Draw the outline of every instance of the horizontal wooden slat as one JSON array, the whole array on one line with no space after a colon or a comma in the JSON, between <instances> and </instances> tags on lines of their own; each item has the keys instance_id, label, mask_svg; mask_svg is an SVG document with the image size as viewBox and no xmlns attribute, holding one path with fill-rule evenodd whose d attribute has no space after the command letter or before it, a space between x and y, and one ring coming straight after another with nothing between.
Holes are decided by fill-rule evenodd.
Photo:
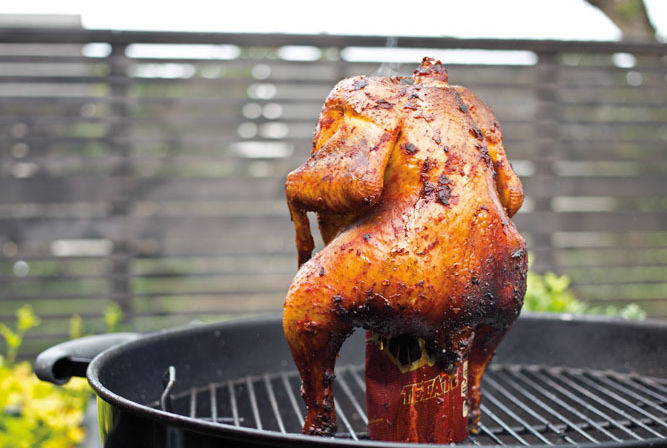
<instances>
[{"instance_id":1,"label":"horizontal wooden slat","mask_svg":"<svg viewBox=\"0 0 667 448\"><path fill-rule=\"evenodd\" d=\"M144 116L136 114L126 116L109 114L104 116L94 117L78 115L23 115L7 110L8 114L4 116L0 107L0 126L8 126L23 123L27 125L32 129L45 130L71 127L77 124L124 125L154 125L158 127L196 125L205 127L212 124L233 126L249 121L260 124L277 121L289 123L309 123L314 122L321 108L320 104L315 102L291 103L280 104L275 102L270 102L287 108L287 113L282 113L276 118L266 118L260 115L250 118L238 116L238 110L229 111L229 116L222 115L212 116L208 113L195 113L190 109L185 109L178 113L172 112L165 116L156 116L152 114ZM566 116L557 121L560 123L588 127L619 125L628 126L653 127L663 126L667 117L667 108L656 108L650 112L651 120L630 114L638 115L637 109L623 114L623 118L607 117L602 116L592 120ZM505 137L508 133L508 129L521 126L533 126L535 121L528 116L521 118L504 118L502 121ZM503 112L510 113L510 107L505 111L503 107L495 107L495 113L502 118ZM581 111L580 113L589 117L595 114L595 109ZM248 101L243 99L231 103L240 107ZM220 104L229 104L230 100L226 98ZM296 116L295 111L299 111L303 116Z\"/></svg>"},{"instance_id":2,"label":"horizontal wooden slat","mask_svg":"<svg viewBox=\"0 0 667 448\"><path fill-rule=\"evenodd\" d=\"M208 78L197 76L167 77L150 77L139 74L134 76L89 76L73 75L33 75L29 71L25 74L7 75L0 75L0 85L4 83L11 84L31 85L47 83L90 85L125 85L129 86L154 85L186 85L191 88L203 85L211 85L217 87L246 87L259 81L250 77L230 76ZM616 93L633 93L637 91L635 87L621 84L611 79L602 78L598 76L586 81L560 81L556 83L542 83L538 80L534 80L530 83L509 79L505 80L501 78L493 81L477 81L468 79L466 84L472 88L485 89L526 89L526 87L537 89L568 89L595 88L598 93L610 88ZM332 73L324 79L316 79L298 76L301 71L293 71L294 75L287 78L270 77L262 81L278 86L285 85L290 86L309 85L313 87L327 86L329 88L338 81L336 74ZM661 84L651 80L643 88L660 93ZM173 63L168 60L156 60L146 63L155 65Z\"/></svg>"},{"instance_id":3,"label":"horizontal wooden slat","mask_svg":"<svg viewBox=\"0 0 667 448\"><path fill-rule=\"evenodd\" d=\"M235 216L221 214L217 216L160 216L156 217L122 216L92 217L83 221L66 217L58 217L45 222L39 218L28 218L22 221L22 232L26 237L37 240L42 240L56 236L60 238L81 238L82 227L95 228L98 236L115 240L128 236L126 226L131 226L135 235L168 234L175 239L184 238L196 231L198 238L213 238L223 233L238 235L247 233L249 228L256 232L271 233L289 228L288 215L286 210L260 210L251 216L239 214ZM664 228L667 221L667 211L646 213L618 212L582 213L562 212L534 212L529 215L519 214L515 219L518 228L529 233L548 233L578 230L614 231L631 230L637 231ZM6 233L16 227L15 220L0 217L0 233Z\"/></svg>"},{"instance_id":4,"label":"horizontal wooden slat","mask_svg":"<svg viewBox=\"0 0 667 448\"><path fill-rule=\"evenodd\" d=\"M209 201L225 199L241 200L279 198L284 198L284 178L267 177L251 178L234 176L226 178L144 178L122 177L78 177L27 179L14 179L0 178L0 203L41 202L84 202L117 200L122 198L133 197L145 201L154 200L158 201L169 200L205 200Z\"/></svg>"},{"instance_id":5,"label":"horizontal wooden slat","mask_svg":"<svg viewBox=\"0 0 667 448\"><path fill-rule=\"evenodd\" d=\"M358 62L346 60L324 60L310 61L288 60L279 58L269 60L251 55L239 55L239 59L206 58L163 55L159 58L138 56L131 53L127 58L134 63L183 63L199 65L217 65L227 67L242 67L251 68L258 64L266 65L272 68L272 75L277 71L296 70L302 71L307 68L320 70L319 77L323 69L335 74L341 71L341 66L350 67L358 67L366 72L376 69L376 64L369 62ZM658 58L641 58L631 67L619 67L615 66L609 52L605 60L579 61L587 65L567 65L566 69L560 72L561 77L569 75L574 80L584 76L597 76L601 73L616 75L624 75L631 71L660 73L663 69ZM20 64L36 66L50 64L64 64L96 66L106 67L109 59L89 56L56 54L48 47L50 54L0 54L0 64L7 63L15 66ZM447 65L449 71L464 74L473 78L494 79L500 74L505 80L510 74L515 77L522 73L532 76L533 66L492 64L462 63L449 61ZM411 63L398 63L407 74L412 69Z\"/></svg>"},{"instance_id":6,"label":"horizontal wooden slat","mask_svg":"<svg viewBox=\"0 0 667 448\"><path fill-rule=\"evenodd\" d=\"M35 29L25 28L4 28L0 33L0 43L71 43L108 42L120 44L142 43L215 44L225 43L250 46L313 45L323 47L344 47L352 44L361 46L384 47L388 44L385 36L328 35L278 34L187 32L160 32L101 30L50 29L44 28ZM487 39L466 39L423 37L399 36L400 46L410 48L432 47L437 48L478 49L508 49L541 51L559 53L594 53L598 52L607 53L624 52L638 54L665 54L667 45L658 43L636 42L589 42L546 40L541 41L514 39L509 40Z\"/></svg>"},{"instance_id":7,"label":"horizontal wooden slat","mask_svg":"<svg viewBox=\"0 0 667 448\"><path fill-rule=\"evenodd\" d=\"M194 200L212 201L230 199L244 200L279 199L284 198L284 178L268 177L252 178L233 176L226 178L143 178L121 177L77 177L21 179L0 178L0 203L8 204L13 203L86 202L117 200L126 197L139 198L143 201ZM648 176L636 177L604 177L594 176L563 179L555 176L549 177L544 176L523 178L524 187L531 197L582 196L639 197L660 194L665 178Z\"/></svg>"},{"instance_id":8,"label":"horizontal wooden slat","mask_svg":"<svg viewBox=\"0 0 667 448\"><path fill-rule=\"evenodd\" d=\"M664 177L652 176L630 177L603 177L599 176L581 177L570 177L565 179L555 176L542 176L538 177L523 178L524 188L531 196L543 197L587 195L602 196L608 195L622 197L653 195L659 192L664 186Z\"/></svg>"},{"instance_id":9,"label":"horizontal wooden slat","mask_svg":"<svg viewBox=\"0 0 667 448\"><path fill-rule=\"evenodd\" d=\"M281 303L272 308L267 308L260 311L255 310L253 311L243 308L203 308L195 310L181 310L178 315L183 316L204 316L211 315L217 317L224 314L230 316L268 314L279 314L281 307ZM46 320L59 320L66 321L72 318L72 314L68 313L45 313L40 316ZM164 316L169 316L173 314L166 310L165 311L153 312L149 311L145 312L138 312L133 314L133 318ZM100 312L87 312L77 314L86 319L94 319L103 317L105 315ZM10 321L15 317L11 314L0 314L0 321Z\"/></svg>"}]
</instances>

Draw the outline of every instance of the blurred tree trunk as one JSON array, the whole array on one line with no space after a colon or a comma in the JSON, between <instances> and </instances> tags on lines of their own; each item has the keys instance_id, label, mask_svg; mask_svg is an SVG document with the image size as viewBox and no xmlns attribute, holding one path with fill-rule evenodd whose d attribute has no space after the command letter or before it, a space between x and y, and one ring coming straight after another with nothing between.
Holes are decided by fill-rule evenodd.
<instances>
[{"instance_id":1,"label":"blurred tree trunk","mask_svg":"<svg viewBox=\"0 0 667 448\"><path fill-rule=\"evenodd\" d=\"M621 31L623 40L655 41L656 30L649 18L643 0L584 0L588 3L602 11Z\"/></svg>"},{"instance_id":2,"label":"blurred tree trunk","mask_svg":"<svg viewBox=\"0 0 667 448\"><path fill-rule=\"evenodd\" d=\"M622 31L622 40L628 41L656 42L656 29L650 20L643 0L584 0L601 11ZM660 56L635 54L635 67L641 78L640 84L648 85L662 85L664 72L660 70L662 63Z\"/></svg>"}]
</instances>

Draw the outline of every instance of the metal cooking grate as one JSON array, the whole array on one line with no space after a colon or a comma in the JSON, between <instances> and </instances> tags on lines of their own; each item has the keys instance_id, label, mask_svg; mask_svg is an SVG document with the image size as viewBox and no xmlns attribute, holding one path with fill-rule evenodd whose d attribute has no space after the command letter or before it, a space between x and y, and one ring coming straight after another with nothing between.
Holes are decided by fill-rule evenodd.
<instances>
[{"instance_id":1,"label":"metal cooking grate","mask_svg":"<svg viewBox=\"0 0 667 448\"><path fill-rule=\"evenodd\" d=\"M573 445L583 443L603 443L667 438L667 380L606 372L537 366L491 365L484 378L483 389L482 420L477 434L471 434L466 442L476 445ZM168 382L162 402L170 411L193 418L233 425L287 433L299 433L303 424L304 407L299 395L300 378L296 372L281 372L241 378L169 395L174 382ZM363 366L348 366L337 369L335 402L338 418L339 437L360 440L366 439L365 388Z\"/></svg>"}]
</instances>

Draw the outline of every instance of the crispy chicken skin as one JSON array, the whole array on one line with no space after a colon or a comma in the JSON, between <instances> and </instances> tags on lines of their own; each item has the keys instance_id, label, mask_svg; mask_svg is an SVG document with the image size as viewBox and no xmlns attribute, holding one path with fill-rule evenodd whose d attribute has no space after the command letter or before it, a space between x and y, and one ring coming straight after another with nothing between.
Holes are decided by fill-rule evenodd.
<instances>
[{"instance_id":1,"label":"crispy chicken skin","mask_svg":"<svg viewBox=\"0 0 667 448\"><path fill-rule=\"evenodd\" d=\"M469 364L469 397L473 426L479 421L480 380L499 342L519 314L525 292L527 255L524 241L510 219L524 201L521 183L508 162L502 142L502 131L491 110L464 87L448 85L447 72L439 62L426 57L412 78L353 77L339 82L327 98L317 125L310 159L287 176L286 197L295 228L299 269L288 292L283 315L284 332L302 379L302 393L308 410L303 430L305 434L332 435L336 428L332 386L336 357L342 343L355 327L369 328L388 338L403 334L425 338L444 368L452 372L467 355ZM312 258L313 242L306 211L316 211L325 247Z\"/></svg>"}]
</instances>

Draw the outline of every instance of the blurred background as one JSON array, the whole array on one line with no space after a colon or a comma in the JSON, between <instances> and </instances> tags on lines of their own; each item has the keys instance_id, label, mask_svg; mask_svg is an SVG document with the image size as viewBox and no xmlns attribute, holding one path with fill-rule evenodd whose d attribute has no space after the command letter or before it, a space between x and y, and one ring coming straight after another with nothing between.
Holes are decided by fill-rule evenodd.
<instances>
[{"instance_id":1,"label":"blurred background","mask_svg":"<svg viewBox=\"0 0 667 448\"><path fill-rule=\"evenodd\" d=\"M13 326L16 310L29 303L42 323L25 335L19 356L28 359L49 345L78 335L125 329L142 332L192 323L279 311L296 268L293 230L284 201L283 178L309 156L312 134L324 98L341 78L353 75L409 75L425 55L441 59L448 69L451 83L466 85L493 108L502 125L509 157L524 183L526 202L514 220L529 242L532 261L531 304L536 310L613 312L633 302L650 317L667 318L667 44L667 1L616 0L420 2L419 6L341 0L323 7L311 2L185 2L173 7L152 2L4 2L0 7L0 317L0 322Z\"/></svg>"}]
</instances>

